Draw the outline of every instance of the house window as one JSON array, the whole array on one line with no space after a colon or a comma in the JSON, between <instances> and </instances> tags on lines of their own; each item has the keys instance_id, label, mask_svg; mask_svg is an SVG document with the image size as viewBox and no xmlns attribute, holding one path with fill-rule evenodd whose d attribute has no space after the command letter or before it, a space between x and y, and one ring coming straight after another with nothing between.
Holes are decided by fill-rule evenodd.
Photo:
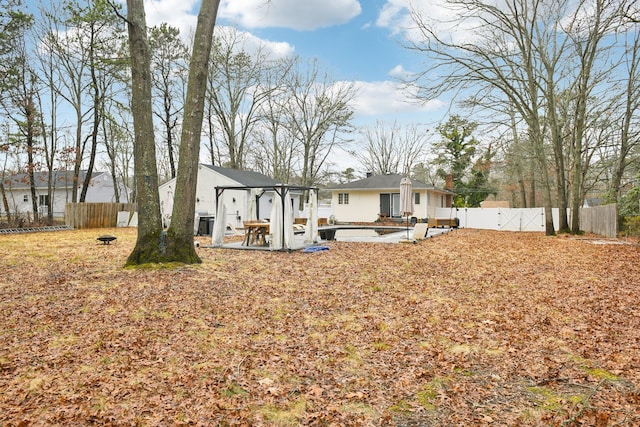
<instances>
[{"instance_id":1,"label":"house window","mask_svg":"<svg viewBox=\"0 0 640 427\"><path fill-rule=\"evenodd\" d=\"M49 195L47 194L45 195L39 195L39 206L49 206Z\"/></svg>"},{"instance_id":2,"label":"house window","mask_svg":"<svg viewBox=\"0 0 640 427\"><path fill-rule=\"evenodd\" d=\"M24 194L26 195L23 195L23 202L29 202L29 198L28 195Z\"/></svg>"},{"instance_id":3,"label":"house window","mask_svg":"<svg viewBox=\"0 0 640 427\"><path fill-rule=\"evenodd\" d=\"M415 205L419 205L420 203L420 193L414 193L414 203Z\"/></svg>"},{"instance_id":4,"label":"house window","mask_svg":"<svg viewBox=\"0 0 640 427\"><path fill-rule=\"evenodd\" d=\"M349 204L349 193L339 193L338 196L338 204L345 205Z\"/></svg>"}]
</instances>

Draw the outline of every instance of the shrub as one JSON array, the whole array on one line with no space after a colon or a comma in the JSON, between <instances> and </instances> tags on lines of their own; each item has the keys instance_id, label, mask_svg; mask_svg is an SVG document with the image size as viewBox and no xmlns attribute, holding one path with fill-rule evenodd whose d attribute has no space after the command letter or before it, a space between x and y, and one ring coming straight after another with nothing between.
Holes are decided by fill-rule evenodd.
<instances>
[{"instance_id":1,"label":"shrub","mask_svg":"<svg viewBox=\"0 0 640 427\"><path fill-rule=\"evenodd\" d=\"M629 215L622 218L622 225L621 234L624 236L629 236L640 237L640 215Z\"/></svg>"}]
</instances>

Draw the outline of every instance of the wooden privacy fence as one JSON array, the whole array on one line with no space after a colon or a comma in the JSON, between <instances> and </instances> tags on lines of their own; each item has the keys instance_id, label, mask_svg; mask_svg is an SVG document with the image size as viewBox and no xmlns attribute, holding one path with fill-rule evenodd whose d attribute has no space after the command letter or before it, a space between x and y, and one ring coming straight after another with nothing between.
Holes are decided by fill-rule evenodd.
<instances>
[{"instance_id":1,"label":"wooden privacy fence","mask_svg":"<svg viewBox=\"0 0 640 427\"><path fill-rule=\"evenodd\" d=\"M608 205L586 208L581 208L579 212L580 217L579 220L581 230L603 236L615 238L617 235L618 224L617 226L617 204L610 204Z\"/></svg>"},{"instance_id":2,"label":"wooden privacy fence","mask_svg":"<svg viewBox=\"0 0 640 427\"><path fill-rule=\"evenodd\" d=\"M67 203L65 213L65 224L76 229L97 228L105 228L116 227L117 223L118 212L122 211L135 212L137 209L137 204L133 203Z\"/></svg>"}]
</instances>

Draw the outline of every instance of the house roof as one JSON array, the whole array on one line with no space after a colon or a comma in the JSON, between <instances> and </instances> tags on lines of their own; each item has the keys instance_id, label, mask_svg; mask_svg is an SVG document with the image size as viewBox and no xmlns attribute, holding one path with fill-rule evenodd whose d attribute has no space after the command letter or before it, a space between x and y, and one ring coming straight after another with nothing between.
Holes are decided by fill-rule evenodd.
<instances>
[{"instance_id":1,"label":"house roof","mask_svg":"<svg viewBox=\"0 0 640 427\"><path fill-rule=\"evenodd\" d=\"M272 186L281 185L281 183L263 174L257 172L226 168L212 165L203 165L201 165L231 179L246 187L258 187L263 186L267 187Z\"/></svg>"},{"instance_id":2,"label":"house roof","mask_svg":"<svg viewBox=\"0 0 640 427\"><path fill-rule=\"evenodd\" d=\"M327 189L334 191L343 190L365 190L377 191L384 190L399 191L400 185L403 175L392 173L388 174L376 175L347 183L336 185ZM432 185L412 179L412 186L414 190L421 189L431 190L436 192L451 193L450 191L438 188Z\"/></svg>"},{"instance_id":3,"label":"house roof","mask_svg":"<svg viewBox=\"0 0 640 427\"><path fill-rule=\"evenodd\" d=\"M21 173L14 175L5 177L3 181L5 188L10 189L17 189L30 188L30 182L28 173ZM73 171L53 171L53 188L69 188L73 187ZM46 188L48 185L49 171L40 171L34 173L35 188ZM79 172L78 182L81 183L84 181L87 171L84 170ZM93 179L104 174L106 172L93 172L92 179Z\"/></svg>"}]
</instances>

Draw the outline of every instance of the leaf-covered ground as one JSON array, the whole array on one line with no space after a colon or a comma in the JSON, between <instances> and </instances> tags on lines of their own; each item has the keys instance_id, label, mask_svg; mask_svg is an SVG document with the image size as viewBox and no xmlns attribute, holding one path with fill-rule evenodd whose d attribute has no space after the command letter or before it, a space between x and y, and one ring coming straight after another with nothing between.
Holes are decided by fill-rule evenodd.
<instances>
[{"instance_id":1,"label":"leaf-covered ground","mask_svg":"<svg viewBox=\"0 0 640 427\"><path fill-rule=\"evenodd\" d=\"M135 229L115 229L0 235L0 424L4 426L53 425L143 425L419 426L502 425L636 426L640 424L640 247L632 244L603 244L595 238L546 237L542 234L460 230L414 245L329 242L330 251L314 253L281 253L200 248L203 265L124 270L123 265L135 242ZM118 236L116 244L100 245L95 238L104 233Z\"/></svg>"}]
</instances>

